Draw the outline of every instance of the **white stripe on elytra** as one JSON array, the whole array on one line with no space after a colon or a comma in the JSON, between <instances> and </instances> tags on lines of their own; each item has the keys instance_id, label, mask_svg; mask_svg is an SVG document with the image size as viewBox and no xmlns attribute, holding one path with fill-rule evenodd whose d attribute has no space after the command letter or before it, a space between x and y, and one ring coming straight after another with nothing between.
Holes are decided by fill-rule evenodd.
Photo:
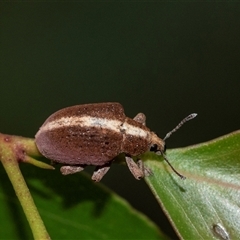
<instances>
[{"instance_id":1,"label":"white stripe on elytra","mask_svg":"<svg viewBox=\"0 0 240 240\"><path fill-rule=\"evenodd\" d=\"M148 137L148 132L138 127L136 127L125 122L122 126L122 122L118 120L112 120L105 118L100 118L88 116L84 116L80 117L78 116L74 116L72 117L62 117L59 119L54 121L48 122L44 125L41 127L40 131L45 131L52 130L64 127L76 126L83 127L97 127L110 130L115 132L119 132L123 130L125 133L130 135L137 136L144 138Z\"/></svg>"},{"instance_id":2,"label":"white stripe on elytra","mask_svg":"<svg viewBox=\"0 0 240 240\"><path fill-rule=\"evenodd\" d=\"M125 122L121 128L121 129L125 131L126 134L140 137L144 138L148 138L148 134L149 136L148 132L138 127L136 127L132 125Z\"/></svg>"}]
</instances>

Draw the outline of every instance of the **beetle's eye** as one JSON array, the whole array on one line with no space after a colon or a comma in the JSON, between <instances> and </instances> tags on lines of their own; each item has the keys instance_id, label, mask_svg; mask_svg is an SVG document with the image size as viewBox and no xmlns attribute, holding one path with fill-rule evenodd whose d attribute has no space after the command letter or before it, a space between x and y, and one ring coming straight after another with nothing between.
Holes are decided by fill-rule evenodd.
<instances>
[{"instance_id":1,"label":"beetle's eye","mask_svg":"<svg viewBox=\"0 0 240 240\"><path fill-rule=\"evenodd\" d=\"M153 144L150 148L150 151L156 152L158 148L157 144Z\"/></svg>"}]
</instances>

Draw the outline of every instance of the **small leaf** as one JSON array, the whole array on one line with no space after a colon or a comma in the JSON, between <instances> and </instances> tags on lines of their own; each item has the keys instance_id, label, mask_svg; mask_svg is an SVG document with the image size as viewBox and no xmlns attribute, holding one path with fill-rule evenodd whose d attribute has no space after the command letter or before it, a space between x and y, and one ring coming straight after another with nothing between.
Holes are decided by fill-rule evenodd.
<instances>
[{"instance_id":1,"label":"small leaf","mask_svg":"<svg viewBox=\"0 0 240 240\"><path fill-rule=\"evenodd\" d=\"M31 157L26 155L24 158L24 162L27 163L31 164L37 167L50 170L54 170L55 168L53 166L41 161L35 159Z\"/></svg>"},{"instance_id":2,"label":"small leaf","mask_svg":"<svg viewBox=\"0 0 240 240\"><path fill-rule=\"evenodd\" d=\"M172 165L182 174L186 177L186 180L181 180L168 166L164 161L160 161L161 157L153 156L154 160L150 160L146 161L146 165L152 169L154 175L146 179L146 180L153 192L178 234L183 239L238 239L240 235L240 130L230 134L208 142L189 147L171 150L167 151L167 156Z\"/></svg>"}]
</instances>

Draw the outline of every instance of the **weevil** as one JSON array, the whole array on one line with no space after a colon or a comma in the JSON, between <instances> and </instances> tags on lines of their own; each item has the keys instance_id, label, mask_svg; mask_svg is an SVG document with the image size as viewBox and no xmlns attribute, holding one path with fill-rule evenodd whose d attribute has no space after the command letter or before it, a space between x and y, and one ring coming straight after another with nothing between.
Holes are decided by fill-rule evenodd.
<instances>
[{"instance_id":1,"label":"weevil","mask_svg":"<svg viewBox=\"0 0 240 240\"><path fill-rule=\"evenodd\" d=\"M197 114L191 114L180 122L172 131L168 133L164 139L159 138L156 134L146 127L146 118L143 113L139 113L132 119L125 116L124 109L120 103L110 102L105 103L99 103L79 105L68 107L60 110L52 114L43 124L40 128L35 137L36 145L42 155L54 162L64 164L60 169L63 175L71 174L82 171L87 165L94 165L96 168L92 176L92 180L99 182L109 169L114 158L124 152L127 165L134 177L139 180L143 177L151 174L151 170L145 167L141 159L139 159L135 162L132 157L137 156L147 151L151 151L162 155L174 172L182 178L184 178L181 174L176 171L167 159L165 155L165 140L174 132L179 128L187 121L195 117Z\"/></svg>"}]
</instances>

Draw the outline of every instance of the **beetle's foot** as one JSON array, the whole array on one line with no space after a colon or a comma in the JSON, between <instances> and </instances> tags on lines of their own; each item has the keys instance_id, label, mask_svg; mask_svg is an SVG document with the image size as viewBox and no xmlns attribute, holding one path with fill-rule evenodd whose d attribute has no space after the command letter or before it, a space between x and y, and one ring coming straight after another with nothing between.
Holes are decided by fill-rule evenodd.
<instances>
[{"instance_id":1,"label":"beetle's foot","mask_svg":"<svg viewBox=\"0 0 240 240\"><path fill-rule=\"evenodd\" d=\"M92 176L92 180L96 182L99 182L108 171L110 169L110 165L112 164L109 163L107 164L106 164L102 166L97 166Z\"/></svg>"},{"instance_id":2,"label":"beetle's foot","mask_svg":"<svg viewBox=\"0 0 240 240\"><path fill-rule=\"evenodd\" d=\"M85 167L79 166L62 166L60 169L61 173L64 175L73 174L79 172L80 172L85 169L83 168Z\"/></svg>"},{"instance_id":3,"label":"beetle's foot","mask_svg":"<svg viewBox=\"0 0 240 240\"><path fill-rule=\"evenodd\" d=\"M125 159L126 157L126 162L128 166L129 169L133 175L137 180L139 180L144 177L144 172L141 167L140 168L136 162L135 164L135 161L130 157L126 156Z\"/></svg>"},{"instance_id":4,"label":"beetle's foot","mask_svg":"<svg viewBox=\"0 0 240 240\"><path fill-rule=\"evenodd\" d=\"M151 169L145 166L142 160L141 159L137 161L137 164L140 169L142 169L143 173L144 171L144 176L147 177L151 175L153 175L153 173Z\"/></svg>"}]
</instances>

